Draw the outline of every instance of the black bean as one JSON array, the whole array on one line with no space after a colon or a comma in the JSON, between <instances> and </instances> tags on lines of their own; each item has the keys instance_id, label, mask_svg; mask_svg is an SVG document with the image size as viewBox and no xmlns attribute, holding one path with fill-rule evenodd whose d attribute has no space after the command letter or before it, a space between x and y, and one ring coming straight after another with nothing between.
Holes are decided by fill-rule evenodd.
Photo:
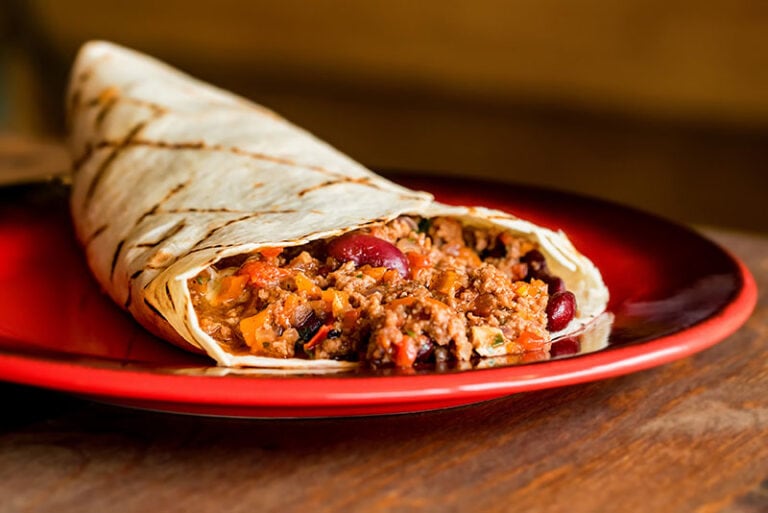
<instances>
[{"instance_id":1,"label":"black bean","mask_svg":"<svg viewBox=\"0 0 768 513\"><path fill-rule=\"evenodd\" d=\"M434 353L435 346L430 340L426 339L421 342L417 354L416 361L421 362L427 362Z\"/></svg>"},{"instance_id":2,"label":"black bean","mask_svg":"<svg viewBox=\"0 0 768 513\"><path fill-rule=\"evenodd\" d=\"M550 356L553 358L562 356L578 354L580 350L580 340L576 337L565 338L560 339L552 343L550 351Z\"/></svg>"},{"instance_id":3,"label":"black bean","mask_svg":"<svg viewBox=\"0 0 768 513\"><path fill-rule=\"evenodd\" d=\"M304 342L309 341L312 337L320 328L323 324L323 321L312 311L302 322L299 326L296 327L299 334L299 339Z\"/></svg>"}]
</instances>

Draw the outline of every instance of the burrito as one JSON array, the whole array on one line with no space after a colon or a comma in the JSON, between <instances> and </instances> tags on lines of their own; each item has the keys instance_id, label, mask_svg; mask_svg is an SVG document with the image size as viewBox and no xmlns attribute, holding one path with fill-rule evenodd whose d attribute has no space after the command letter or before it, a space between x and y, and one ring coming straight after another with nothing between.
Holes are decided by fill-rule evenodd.
<instances>
[{"instance_id":1,"label":"burrito","mask_svg":"<svg viewBox=\"0 0 768 513\"><path fill-rule=\"evenodd\" d=\"M442 205L426 192L413 191L381 177L266 108L195 79L148 56L107 42L87 42L76 58L67 95L68 146L73 160L71 211L75 231L95 278L112 299L155 335L186 349L206 354L223 367L341 368L359 365L409 367L438 362L468 362L479 358L548 351L553 340L579 330L606 309L608 291L597 268L561 234L494 209Z\"/></svg>"}]
</instances>

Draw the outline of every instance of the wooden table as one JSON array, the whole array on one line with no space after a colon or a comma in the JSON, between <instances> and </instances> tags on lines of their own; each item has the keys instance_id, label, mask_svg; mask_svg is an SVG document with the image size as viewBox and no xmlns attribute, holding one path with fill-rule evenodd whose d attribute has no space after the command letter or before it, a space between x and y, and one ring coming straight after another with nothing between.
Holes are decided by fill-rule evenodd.
<instances>
[{"instance_id":1,"label":"wooden table","mask_svg":"<svg viewBox=\"0 0 768 513\"><path fill-rule=\"evenodd\" d=\"M382 511L487 511L756 513L768 511L768 296L761 293L757 308L746 325L722 343L692 357L651 370L588 384L517 395L474 406L410 415L318 420L240 420L207 418L138 411L89 402L50 391L0 383L2 410L0 425L0 512L125 512ZM749 265L762 292L768 288L768 237L706 229L705 233L733 251Z\"/></svg>"}]
</instances>

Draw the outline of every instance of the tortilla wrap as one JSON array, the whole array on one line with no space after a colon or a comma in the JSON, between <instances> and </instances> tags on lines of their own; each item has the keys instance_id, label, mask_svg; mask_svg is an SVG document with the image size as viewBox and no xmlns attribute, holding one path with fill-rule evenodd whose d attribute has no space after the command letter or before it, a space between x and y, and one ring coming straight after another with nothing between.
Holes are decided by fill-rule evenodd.
<instances>
[{"instance_id":1,"label":"tortilla wrap","mask_svg":"<svg viewBox=\"0 0 768 513\"><path fill-rule=\"evenodd\" d=\"M538 242L553 272L564 279L568 289L576 295L579 315L557 336L574 331L605 310L609 294L596 267L573 247L564 234L551 231L497 210L448 206L435 202L429 193L413 191L384 179L268 109L190 77L148 56L105 42L89 42L78 52L67 97L70 152L73 160L71 209L75 230L96 279L113 300L153 333L186 349L204 353L225 366L288 367L336 367L355 364L332 360L282 359L229 353L199 327L186 281L222 258L250 252L262 247L286 247L335 236L368 225L387 222L404 214L460 217L465 223L483 225L494 223Z\"/></svg>"}]
</instances>

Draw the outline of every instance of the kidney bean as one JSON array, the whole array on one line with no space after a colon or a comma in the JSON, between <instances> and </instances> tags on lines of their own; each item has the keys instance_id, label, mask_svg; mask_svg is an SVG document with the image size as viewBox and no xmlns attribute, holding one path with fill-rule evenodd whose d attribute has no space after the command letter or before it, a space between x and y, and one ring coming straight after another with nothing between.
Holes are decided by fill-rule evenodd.
<instances>
[{"instance_id":1,"label":"kidney bean","mask_svg":"<svg viewBox=\"0 0 768 513\"><path fill-rule=\"evenodd\" d=\"M559 292L566 292L566 287L563 279L559 277L551 275L547 275L539 278L543 281L548 285L548 294L551 296Z\"/></svg>"},{"instance_id":2,"label":"kidney bean","mask_svg":"<svg viewBox=\"0 0 768 513\"><path fill-rule=\"evenodd\" d=\"M341 236L331 241L327 247L328 255L342 262L353 261L358 267L366 264L376 267L384 267L395 270L403 277L407 277L409 273L409 261L399 249L388 241L369 235L357 233L349 233Z\"/></svg>"},{"instance_id":3,"label":"kidney bean","mask_svg":"<svg viewBox=\"0 0 768 513\"><path fill-rule=\"evenodd\" d=\"M560 339L552 343L549 355L553 358L563 356L578 354L580 350L580 340L576 337L571 337Z\"/></svg>"},{"instance_id":4,"label":"kidney bean","mask_svg":"<svg viewBox=\"0 0 768 513\"><path fill-rule=\"evenodd\" d=\"M558 292L550 296L546 309L547 318L548 320L547 329L552 332L560 331L566 327L575 316L576 306L576 299L574 294L568 290L564 292Z\"/></svg>"},{"instance_id":5,"label":"kidney bean","mask_svg":"<svg viewBox=\"0 0 768 513\"><path fill-rule=\"evenodd\" d=\"M521 257L520 261L527 264L529 269L529 277L538 277L537 274L543 273L547 274L547 266L545 256L538 250L533 249Z\"/></svg>"},{"instance_id":6,"label":"kidney bean","mask_svg":"<svg viewBox=\"0 0 768 513\"><path fill-rule=\"evenodd\" d=\"M550 296L556 293L566 291L566 287L563 279L557 276L550 274L544 255L538 250L531 250L521 258L521 262L528 264L528 270L526 280L537 279L545 282L548 286L548 293Z\"/></svg>"}]
</instances>

